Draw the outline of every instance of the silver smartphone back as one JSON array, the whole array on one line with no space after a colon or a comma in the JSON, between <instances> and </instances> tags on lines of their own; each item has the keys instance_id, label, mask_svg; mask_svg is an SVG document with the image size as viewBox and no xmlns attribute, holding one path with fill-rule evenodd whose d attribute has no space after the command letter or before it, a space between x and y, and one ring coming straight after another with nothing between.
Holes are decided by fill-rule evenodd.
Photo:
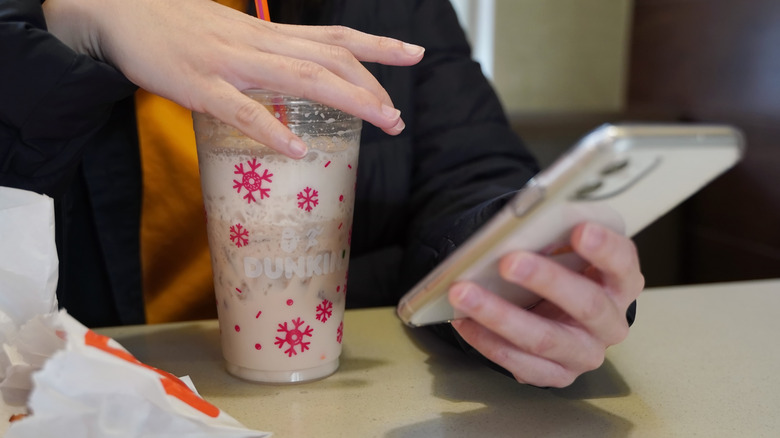
<instances>
[{"instance_id":1,"label":"silver smartphone back","mask_svg":"<svg viewBox=\"0 0 780 438\"><path fill-rule=\"evenodd\" d=\"M405 295L398 304L397 312L401 320L412 327L448 321L460 317L449 304L446 293L453 282L464 280L474 281L518 306L529 307L540 300L534 293L503 281L498 274L498 260L506 253L519 249L541 253L575 270L583 269L586 265L567 245L573 226L586 221L598 222L626 235L632 236L699 190L739 161L744 152L744 138L737 128L720 125L669 124L608 124L595 129L546 169L530 180L502 210Z\"/></svg>"}]
</instances>

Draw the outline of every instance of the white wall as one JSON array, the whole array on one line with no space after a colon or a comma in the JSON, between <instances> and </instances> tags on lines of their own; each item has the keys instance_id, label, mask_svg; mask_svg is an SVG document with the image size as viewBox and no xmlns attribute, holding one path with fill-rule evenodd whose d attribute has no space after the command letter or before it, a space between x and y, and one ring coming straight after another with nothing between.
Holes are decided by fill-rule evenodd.
<instances>
[{"instance_id":1,"label":"white wall","mask_svg":"<svg viewBox=\"0 0 780 438\"><path fill-rule=\"evenodd\" d=\"M515 113L610 112L619 110L624 106L628 40L632 0L495 0L495 46L494 83L508 111Z\"/></svg>"},{"instance_id":2,"label":"white wall","mask_svg":"<svg viewBox=\"0 0 780 438\"><path fill-rule=\"evenodd\" d=\"M482 64L484 72L494 83L507 110L512 113L552 114L561 113L591 113L619 111L624 106L628 38L632 0L451 0L472 43L475 58Z\"/></svg>"},{"instance_id":3,"label":"white wall","mask_svg":"<svg viewBox=\"0 0 780 438\"><path fill-rule=\"evenodd\" d=\"M452 3L466 32L472 46L473 57L481 64L483 72L488 78L492 79L494 70L495 12L495 0L451 0Z\"/></svg>"}]
</instances>

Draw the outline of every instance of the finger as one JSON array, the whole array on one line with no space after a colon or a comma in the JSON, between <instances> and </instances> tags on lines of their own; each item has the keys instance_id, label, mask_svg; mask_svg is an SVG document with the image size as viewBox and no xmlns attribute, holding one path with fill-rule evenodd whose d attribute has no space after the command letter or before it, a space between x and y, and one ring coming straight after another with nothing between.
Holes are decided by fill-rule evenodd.
<instances>
[{"instance_id":1,"label":"finger","mask_svg":"<svg viewBox=\"0 0 780 438\"><path fill-rule=\"evenodd\" d=\"M488 359L512 373L517 382L546 387L564 387L570 385L579 374L553 361L527 353L518 349L505 339L491 331L477 322L467 318L453 321L452 325L464 340Z\"/></svg>"},{"instance_id":2,"label":"finger","mask_svg":"<svg viewBox=\"0 0 780 438\"><path fill-rule=\"evenodd\" d=\"M452 286L448 297L453 307L491 332L504 339L512 345L512 350L519 350L529 355L558 363L566 363L569 367L579 369L592 369L599 366L603 360L604 345L597 342L581 329L549 320L512 304L501 297L473 283L462 282ZM504 354L499 351L491 354Z\"/></svg>"},{"instance_id":3,"label":"finger","mask_svg":"<svg viewBox=\"0 0 780 438\"><path fill-rule=\"evenodd\" d=\"M288 36L270 31L268 36L254 43L254 47L262 53L279 55L287 58L308 61L321 66L347 82L367 90L381 100L383 104L393 107L391 98L379 82L355 57L352 52L343 47ZM245 79L250 80L257 77L257 72L254 68L247 72L250 76ZM262 65L267 65L265 60ZM253 62L260 64L257 60Z\"/></svg>"},{"instance_id":4,"label":"finger","mask_svg":"<svg viewBox=\"0 0 780 438\"><path fill-rule=\"evenodd\" d=\"M644 287L644 277L641 272L637 250L632 240L607 228L594 223L584 223L575 227L572 233L571 240L572 246L578 254L592 265L599 273L598 277L608 291L614 295L622 305L628 306L639 294Z\"/></svg>"},{"instance_id":5,"label":"finger","mask_svg":"<svg viewBox=\"0 0 780 438\"><path fill-rule=\"evenodd\" d=\"M425 49L420 46L408 43L392 38L372 35L342 26L308 26L286 25L274 23L263 24L269 26L276 31L289 37L297 37L346 48L360 60L366 62L375 62L390 65L405 66L414 65L422 59Z\"/></svg>"},{"instance_id":6,"label":"finger","mask_svg":"<svg viewBox=\"0 0 780 438\"><path fill-rule=\"evenodd\" d=\"M252 55L252 61L245 64L256 66L252 74L245 73L238 86L244 88L260 87L316 101L351 114L377 126L390 135L398 135L406 126L401 118L400 111L385 103L373 93L366 89L346 81L319 64L309 61L258 52Z\"/></svg>"},{"instance_id":7,"label":"finger","mask_svg":"<svg viewBox=\"0 0 780 438\"><path fill-rule=\"evenodd\" d=\"M621 341L627 336L628 328L624 314L625 307L621 310L605 289L599 284L582 275L539 255L526 252L512 252L503 257L499 263L499 272L504 279L533 291L554 304L576 321L590 333L608 345L612 345Z\"/></svg>"},{"instance_id":8,"label":"finger","mask_svg":"<svg viewBox=\"0 0 780 438\"><path fill-rule=\"evenodd\" d=\"M254 21L254 30L260 29L262 37L253 36L247 40L252 42L253 47L261 51L309 61L321 65L348 81L365 88L377 95L386 104L392 106L389 96L376 79L358 60L369 61L395 65L411 65L420 61L425 50L421 47L404 43L395 39L371 35L341 26L297 26L277 24L261 21Z\"/></svg>"},{"instance_id":9,"label":"finger","mask_svg":"<svg viewBox=\"0 0 780 438\"><path fill-rule=\"evenodd\" d=\"M310 42L303 44L304 40L296 40L276 52L281 55L310 61L322 66L329 71L348 82L365 89L379 98L386 105L393 106L390 96L375 77L362 65L348 49L339 46L322 44L315 42Z\"/></svg>"},{"instance_id":10,"label":"finger","mask_svg":"<svg viewBox=\"0 0 780 438\"><path fill-rule=\"evenodd\" d=\"M230 84L223 83L204 95L202 108L198 107L195 111L206 112L239 130L252 139L293 158L302 158L308 150L306 144L281 123L261 104L242 93Z\"/></svg>"}]
</instances>

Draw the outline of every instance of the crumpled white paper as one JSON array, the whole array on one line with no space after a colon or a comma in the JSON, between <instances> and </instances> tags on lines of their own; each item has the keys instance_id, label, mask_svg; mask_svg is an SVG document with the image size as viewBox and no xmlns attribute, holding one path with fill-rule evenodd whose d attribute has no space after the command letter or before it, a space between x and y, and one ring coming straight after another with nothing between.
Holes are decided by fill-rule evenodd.
<instances>
[{"instance_id":1,"label":"crumpled white paper","mask_svg":"<svg viewBox=\"0 0 780 438\"><path fill-rule=\"evenodd\" d=\"M58 273L58 262L54 235L53 202L49 197L22 190L0 187L0 390L3 396L0 400L0 414L5 416L26 411L24 405L31 389L31 374L42 366L43 361L34 362L34 355L25 357L26 352L17 350L16 344L26 345L24 337L19 337L19 330L23 325L37 316L53 314L57 310L56 289ZM0 418L0 433L7 427L6 418Z\"/></svg>"},{"instance_id":2,"label":"crumpled white paper","mask_svg":"<svg viewBox=\"0 0 780 438\"><path fill-rule=\"evenodd\" d=\"M12 423L6 434L6 438L62 436L62 431L67 431L67 437L134 437L167 436L238 438L255 438L269 437L268 433L248 430L236 420L203 399L197 394L188 379L183 380L141 363L115 341L87 329L64 311L24 326L20 333L28 339L61 339L62 347L46 360L41 370L32 375L34 387L28 402L32 415ZM28 358L32 352L19 343L17 347Z\"/></svg>"},{"instance_id":3,"label":"crumpled white paper","mask_svg":"<svg viewBox=\"0 0 780 438\"><path fill-rule=\"evenodd\" d=\"M0 187L0 396L0 437L15 438L67 436L71 438L88 437L182 437L265 438L271 433L248 430L236 420L199 396L188 377L180 379L140 362L114 340L91 331L62 310L58 312L56 299L57 259L54 238L53 204L51 198L24 191ZM9 423L10 414L31 413L20 420Z\"/></svg>"},{"instance_id":4,"label":"crumpled white paper","mask_svg":"<svg viewBox=\"0 0 780 438\"><path fill-rule=\"evenodd\" d=\"M54 234L53 203L50 197L23 190L0 187L0 342L4 340L6 335L36 315L54 312L58 308L55 294L58 275L58 261Z\"/></svg>"}]
</instances>

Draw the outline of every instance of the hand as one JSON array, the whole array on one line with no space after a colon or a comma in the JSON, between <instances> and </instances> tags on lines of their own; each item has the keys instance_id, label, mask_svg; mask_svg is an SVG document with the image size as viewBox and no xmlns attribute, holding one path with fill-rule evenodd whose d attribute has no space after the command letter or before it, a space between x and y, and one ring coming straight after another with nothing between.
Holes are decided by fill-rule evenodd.
<instances>
[{"instance_id":1,"label":"hand","mask_svg":"<svg viewBox=\"0 0 780 438\"><path fill-rule=\"evenodd\" d=\"M542 256L526 252L514 252L502 257L499 266L500 274L504 279L533 291L544 299L530 310L517 307L498 296L472 283L465 282L454 285L449 292L449 300L454 307L469 317L452 322L454 327L466 341L489 359L510 371L519 382L541 386L562 387L570 385L580 374L597 368L604 362L606 348L620 342L629 334L625 311L644 288L644 278L640 271L636 248L630 239L595 224L579 224L572 232L571 243L576 252L592 265L583 273L573 272Z\"/></svg>"},{"instance_id":2,"label":"hand","mask_svg":"<svg viewBox=\"0 0 780 438\"><path fill-rule=\"evenodd\" d=\"M48 0L43 4L49 30L76 51L113 64L138 86L197 112L205 112L237 128L250 137L290 156L301 157L307 152L305 144L270 114L263 106L242 94L241 89L262 88L315 100L357 116L393 135L400 133L405 125L386 91L359 61L405 66L420 62L424 48L388 38L373 36L340 26L292 26L266 22L209 0L165 1L151 0Z\"/></svg>"}]
</instances>

